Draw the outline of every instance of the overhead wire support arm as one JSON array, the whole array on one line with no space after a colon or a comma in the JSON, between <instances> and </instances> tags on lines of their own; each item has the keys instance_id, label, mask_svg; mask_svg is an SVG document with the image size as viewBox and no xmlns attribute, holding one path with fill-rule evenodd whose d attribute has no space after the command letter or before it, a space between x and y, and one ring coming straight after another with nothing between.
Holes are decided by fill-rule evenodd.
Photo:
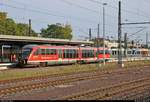
<instances>
[{"instance_id":1,"label":"overhead wire support arm","mask_svg":"<svg viewBox=\"0 0 150 102\"><path fill-rule=\"evenodd\" d=\"M121 23L121 25L129 25L142 24L150 24L150 22L136 22L134 23Z\"/></svg>"}]
</instances>

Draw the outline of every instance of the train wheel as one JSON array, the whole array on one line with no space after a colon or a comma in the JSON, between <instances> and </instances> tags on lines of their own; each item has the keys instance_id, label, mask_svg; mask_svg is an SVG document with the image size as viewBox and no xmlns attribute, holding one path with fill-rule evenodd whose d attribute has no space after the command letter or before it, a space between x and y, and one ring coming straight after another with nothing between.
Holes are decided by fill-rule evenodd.
<instances>
[{"instance_id":1,"label":"train wheel","mask_svg":"<svg viewBox=\"0 0 150 102\"><path fill-rule=\"evenodd\" d=\"M77 64L81 64L81 61L77 61Z\"/></svg>"},{"instance_id":2,"label":"train wheel","mask_svg":"<svg viewBox=\"0 0 150 102\"><path fill-rule=\"evenodd\" d=\"M43 67L47 67L47 62L40 62L40 66Z\"/></svg>"}]
</instances>

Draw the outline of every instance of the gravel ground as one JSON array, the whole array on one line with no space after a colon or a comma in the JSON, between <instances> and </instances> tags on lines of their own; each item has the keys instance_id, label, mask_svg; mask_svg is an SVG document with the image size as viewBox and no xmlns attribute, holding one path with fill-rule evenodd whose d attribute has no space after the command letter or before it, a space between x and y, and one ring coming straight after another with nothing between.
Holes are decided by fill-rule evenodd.
<instances>
[{"instance_id":1,"label":"gravel ground","mask_svg":"<svg viewBox=\"0 0 150 102\"><path fill-rule=\"evenodd\" d=\"M106 74L97 79L91 80L83 80L76 82L71 83L66 85L51 86L46 88L33 90L32 91L22 92L5 97L3 97L3 99L12 100L55 100L59 99L64 96L70 95L72 94L81 92L86 91L90 89L94 89L100 87L106 87L119 83L134 80L139 79L143 77L150 77L150 67L147 67L139 69L138 68L130 70L125 71L124 69L118 69L123 71L117 73L115 72L109 73L109 72ZM76 75L79 76L79 74Z\"/></svg>"}]
</instances>

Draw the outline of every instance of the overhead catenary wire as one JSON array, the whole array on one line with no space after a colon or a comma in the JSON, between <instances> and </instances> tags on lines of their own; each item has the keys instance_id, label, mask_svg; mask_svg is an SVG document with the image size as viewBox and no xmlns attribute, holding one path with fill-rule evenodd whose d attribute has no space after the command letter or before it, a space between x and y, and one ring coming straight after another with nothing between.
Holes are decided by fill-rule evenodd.
<instances>
[{"instance_id":1,"label":"overhead catenary wire","mask_svg":"<svg viewBox=\"0 0 150 102\"><path fill-rule=\"evenodd\" d=\"M96 13L100 13L100 11L98 11L91 9L88 8L75 3L70 2L72 1L62 0L58 0L65 3L71 6L79 7L79 8L89 11ZM112 15L108 14L106 14L106 15L116 19L116 17Z\"/></svg>"},{"instance_id":2,"label":"overhead catenary wire","mask_svg":"<svg viewBox=\"0 0 150 102\"><path fill-rule=\"evenodd\" d=\"M81 6L77 4L72 3L66 0L63 0L65 2L69 4L74 5L83 9L88 10L95 12L99 12L98 11L86 8L86 7ZM88 0L95 3L104 4L102 2L93 0ZM51 14L50 13L51 16L64 17L66 18L66 16L61 16L63 15L59 16L61 15ZM136 13L128 10L125 10L126 12L138 15L140 15ZM114 8L114 9L118 9L118 7L115 7L109 4L108 8L109 7ZM15 3L23 4L24 3L17 2L13 0ZM61 0L59 0L61 1L63 1ZM146 15L145 17L147 17ZM149 16L148 18L150 18ZM39 8L39 7L38 6L38 8ZM41 8L40 7L40 9L41 9ZM36 10L36 12L37 12L37 11ZM38 10L38 12L39 12L39 11Z\"/></svg>"},{"instance_id":3,"label":"overhead catenary wire","mask_svg":"<svg viewBox=\"0 0 150 102\"><path fill-rule=\"evenodd\" d=\"M83 22L91 24L97 23L98 22L92 19L92 20L90 19L89 21L89 19L77 17L64 14L64 15L57 12L57 14L51 12L53 12L53 11L46 9L44 9L40 7L33 7L33 5L29 5L29 8L25 8L28 6L21 7L23 6L20 7L24 8L21 10L27 10L27 11L38 13L47 15L51 16L58 17L66 19L77 20L75 21ZM93 9L87 8L84 4L84 6L75 2L75 3L72 2L68 0L62 0L62 2L64 1L71 2L71 4L69 5L74 6L78 8L79 8L92 12L96 13L98 11ZM140 14L134 11L130 10L124 10L123 8L123 12L124 11L131 14L136 15L147 18L150 18L148 15ZM117 10L119 8L117 7L116 7L110 4L109 3L107 7L109 7ZM40 20L40 19L35 21L40 22L45 22L45 23L48 21ZM114 27L114 25L106 24L107 26ZM97 2L101 4L103 4L103 2L97 1ZM97 0L88 0L91 1L95 1ZM37 9L32 9L31 8L32 7ZM7 7L9 6L4 5ZM31 11L30 10L30 8L32 10ZM16 0L11 0L14 1ZM23 2L22 5L24 4ZM20 8L15 8L18 9ZM34 10L36 11L32 11L33 10ZM10 5L12 6L14 5ZM10 7L12 8L14 7ZM110 17L109 15L108 17Z\"/></svg>"},{"instance_id":4,"label":"overhead catenary wire","mask_svg":"<svg viewBox=\"0 0 150 102\"><path fill-rule=\"evenodd\" d=\"M45 12L35 9L28 8L26 9L24 7L20 7L7 4L1 3L1 4L6 6L9 7L17 9L23 10L27 10L31 12L40 13L52 16L64 18L67 18L67 16L60 15L56 15L49 12ZM97 21L93 21L82 18L78 18L74 17L73 16L74 20L81 21L87 23L85 22L90 23L88 22L93 23L97 23ZM114 27L114 25L106 24L107 26ZM72 18L72 17L71 16L71 18Z\"/></svg>"},{"instance_id":5,"label":"overhead catenary wire","mask_svg":"<svg viewBox=\"0 0 150 102\"><path fill-rule=\"evenodd\" d=\"M150 16L137 13L137 12L125 9L122 8L122 11L125 12L126 12L133 15L137 15L142 17L149 18L150 20ZM88 0L90 1L97 4L102 4L100 5L104 4L102 2L93 0ZM109 4L108 5L107 7L118 10L118 7L113 6Z\"/></svg>"},{"instance_id":6,"label":"overhead catenary wire","mask_svg":"<svg viewBox=\"0 0 150 102\"><path fill-rule=\"evenodd\" d=\"M89 20L85 18L82 18L70 16L71 17L66 16L53 14L49 12L45 12L38 10L27 8L26 9L22 7L15 6L7 4L1 3L0 4L0 5L4 5L8 7L17 9L22 10L26 10L31 12L43 14L47 15L52 16L63 18L68 18L76 20L76 21L85 22L90 23L88 22L92 23L96 23L98 21Z\"/></svg>"}]
</instances>

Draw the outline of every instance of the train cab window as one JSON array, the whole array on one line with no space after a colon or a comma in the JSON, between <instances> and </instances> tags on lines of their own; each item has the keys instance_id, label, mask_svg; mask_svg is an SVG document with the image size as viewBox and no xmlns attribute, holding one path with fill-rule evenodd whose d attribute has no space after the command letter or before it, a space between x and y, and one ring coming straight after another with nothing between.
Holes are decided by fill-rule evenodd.
<instances>
[{"instance_id":1,"label":"train cab window","mask_svg":"<svg viewBox=\"0 0 150 102\"><path fill-rule=\"evenodd\" d=\"M41 55L41 49L37 49L34 54L35 55Z\"/></svg>"},{"instance_id":2,"label":"train cab window","mask_svg":"<svg viewBox=\"0 0 150 102\"><path fill-rule=\"evenodd\" d=\"M32 50L31 48L25 48L27 49L23 49L22 54L23 59L24 58L30 55L30 54Z\"/></svg>"},{"instance_id":3,"label":"train cab window","mask_svg":"<svg viewBox=\"0 0 150 102\"><path fill-rule=\"evenodd\" d=\"M34 53L34 55L39 55L39 53L40 49L37 49Z\"/></svg>"}]
</instances>

